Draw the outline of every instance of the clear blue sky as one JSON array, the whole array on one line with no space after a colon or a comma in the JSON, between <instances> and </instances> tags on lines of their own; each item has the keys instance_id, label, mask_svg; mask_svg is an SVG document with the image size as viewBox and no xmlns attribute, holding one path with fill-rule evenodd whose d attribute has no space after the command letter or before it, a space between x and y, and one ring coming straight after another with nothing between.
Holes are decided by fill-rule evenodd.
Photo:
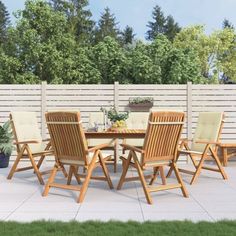
<instances>
[{"instance_id":1,"label":"clear blue sky","mask_svg":"<svg viewBox=\"0 0 236 236\"><path fill-rule=\"evenodd\" d=\"M151 13L154 6L158 4L162 9L166 15L171 14L174 18L182 27L197 24L204 24L206 27L206 32L209 33L213 30L221 28L223 19L226 18L236 26L236 0L157 0L90 0L90 8L93 14L93 19L98 20L104 8L108 6L115 15L121 29L124 29L127 24L133 27L137 37L141 39L145 39L145 33L147 30L146 26L148 21L151 20ZM18 9L23 9L25 0L2 0L11 14Z\"/></svg>"}]
</instances>

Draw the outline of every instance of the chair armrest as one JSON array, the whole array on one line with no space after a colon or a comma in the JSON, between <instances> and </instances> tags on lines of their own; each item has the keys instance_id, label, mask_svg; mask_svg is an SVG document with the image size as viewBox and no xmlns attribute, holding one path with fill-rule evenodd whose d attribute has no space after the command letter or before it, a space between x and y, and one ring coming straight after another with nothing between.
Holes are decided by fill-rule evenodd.
<instances>
[{"instance_id":1,"label":"chair armrest","mask_svg":"<svg viewBox=\"0 0 236 236\"><path fill-rule=\"evenodd\" d=\"M112 143L104 143L106 144L101 144L88 149L87 152L94 152L94 151L108 147L110 147L110 144Z\"/></svg>"},{"instance_id":2,"label":"chair armrest","mask_svg":"<svg viewBox=\"0 0 236 236\"><path fill-rule=\"evenodd\" d=\"M126 149L135 151L140 153L144 153L144 150L137 148L137 147L126 144L121 144L119 145Z\"/></svg>"},{"instance_id":3,"label":"chair armrest","mask_svg":"<svg viewBox=\"0 0 236 236\"><path fill-rule=\"evenodd\" d=\"M48 138L49 139L43 139L42 142L48 142L52 140Z\"/></svg>"},{"instance_id":4,"label":"chair armrest","mask_svg":"<svg viewBox=\"0 0 236 236\"><path fill-rule=\"evenodd\" d=\"M36 140L28 140L26 141L22 141L14 142L14 144L35 144L40 142Z\"/></svg>"},{"instance_id":5,"label":"chair armrest","mask_svg":"<svg viewBox=\"0 0 236 236\"><path fill-rule=\"evenodd\" d=\"M220 142L213 141L203 140L196 140L196 143L205 144L211 144L220 145Z\"/></svg>"}]
</instances>

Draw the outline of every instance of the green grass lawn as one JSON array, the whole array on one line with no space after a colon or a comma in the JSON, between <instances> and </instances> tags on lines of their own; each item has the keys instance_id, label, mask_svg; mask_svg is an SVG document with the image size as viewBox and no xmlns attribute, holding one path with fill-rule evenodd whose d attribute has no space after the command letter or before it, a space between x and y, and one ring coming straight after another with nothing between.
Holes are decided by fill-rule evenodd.
<instances>
[{"instance_id":1,"label":"green grass lawn","mask_svg":"<svg viewBox=\"0 0 236 236\"><path fill-rule=\"evenodd\" d=\"M120 235L124 236L141 235L146 235L155 236L160 235L164 236L169 235L194 236L202 235L206 236L209 235L216 236L229 235L236 236L236 221L222 221L214 223L206 222L193 223L188 221L174 221L166 222L168 221L156 222L147 222L143 223L131 222L124 223L112 221L105 223L101 222L89 221L84 223L74 222L65 223L59 222L41 221L36 222L28 223L4 222L0 222L0 236L24 236L41 235L39 236L55 235L59 236L66 235L77 235L81 236L86 235L91 235L104 236L109 235L113 236Z\"/></svg>"}]
</instances>

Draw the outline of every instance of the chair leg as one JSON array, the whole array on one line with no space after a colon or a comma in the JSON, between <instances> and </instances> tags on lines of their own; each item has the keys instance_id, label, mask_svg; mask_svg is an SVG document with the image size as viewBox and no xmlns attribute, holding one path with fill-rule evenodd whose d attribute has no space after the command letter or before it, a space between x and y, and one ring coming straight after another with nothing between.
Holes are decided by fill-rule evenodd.
<instances>
[{"instance_id":1,"label":"chair leg","mask_svg":"<svg viewBox=\"0 0 236 236\"><path fill-rule=\"evenodd\" d=\"M188 189L186 189L180 174L179 175L179 171L175 163L173 163L173 169L177 178L177 179L181 186L181 190L183 194L184 197L188 198L189 196L187 190Z\"/></svg>"},{"instance_id":2,"label":"chair leg","mask_svg":"<svg viewBox=\"0 0 236 236\"><path fill-rule=\"evenodd\" d=\"M129 167L130 162L132 158L132 156L131 151L128 156L128 159L124 161L122 159L123 171L122 169L122 174L120 178L119 182L117 186L117 190L120 190L125 180L126 175Z\"/></svg>"},{"instance_id":3,"label":"chair leg","mask_svg":"<svg viewBox=\"0 0 236 236\"><path fill-rule=\"evenodd\" d=\"M92 173L94 169L97 157L97 153L93 158L92 162L91 162L87 171L87 174L82 186L80 192L79 196L77 200L78 203L82 203L84 199L86 191L87 191L88 186L90 179L92 175Z\"/></svg>"},{"instance_id":4,"label":"chair leg","mask_svg":"<svg viewBox=\"0 0 236 236\"><path fill-rule=\"evenodd\" d=\"M195 183L196 180L200 174L202 168L205 158L204 154L201 158L201 159L194 174L190 183L191 185Z\"/></svg>"},{"instance_id":5,"label":"chair leg","mask_svg":"<svg viewBox=\"0 0 236 236\"><path fill-rule=\"evenodd\" d=\"M154 182L158 175L159 167L154 167L153 170L154 168L153 173L154 171L152 179L150 180L149 185L153 185Z\"/></svg>"},{"instance_id":6,"label":"chair leg","mask_svg":"<svg viewBox=\"0 0 236 236\"><path fill-rule=\"evenodd\" d=\"M33 157L29 151L28 154L28 155L34 170L35 174L36 174L39 181L41 185L44 185L44 183L41 173L40 173L34 160Z\"/></svg>"},{"instance_id":7,"label":"chair leg","mask_svg":"<svg viewBox=\"0 0 236 236\"><path fill-rule=\"evenodd\" d=\"M72 167L73 171L73 172L78 184L81 184L82 183L78 173L79 169L79 166L74 166Z\"/></svg>"},{"instance_id":8,"label":"chair leg","mask_svg":"<svg viewBox=\"0 0 236 236\"><path fill-rule=\"evenodd\" d=\"M212 156L216 163L218 167L223 178L224 179L228 179L227 175L224 170L224 168L223 168L217 155L212 149L213 148L210 148L212 155Z\"/></svg>"},{"instance_id":9,"label":"chair leg","mask_svg":"<svg viewBox=\"0 0 236 236\"><path fill-rule=\"evenodd\" d=\"M46 185L43 193L42 196L47 196L50 188L50 184L51 184L53 183L57 172L59 167L58 166L57 164L56 164L53 169L51 173L48 181Z\"/></svg>"},{"instance_id":10,"label":"chair leg","mask_svg":"<svg viewBox=\"0 0 236 236\"><path fill-rule=\"evenodd\" d=\"M45 158L45 155L42 155L40 159L37 164L37 167L39 170Z\"/></svg>"},{"instance_id":11,"label":"chair leg","mask_svg":"<svg viewBox=\"0 0 236 236\"><path fill-rule=\"evenodd\" d=\"M17 157L9 173L7 177L7 179L11 179L13 177L13 173L14 174L17 167L21 158L21 154L22 155L20 152L17 156Z\"/></svg>"},{"instance_id":12,"label":"chair leg","mask_svg":"<svg viewBox=\"0 0 236 236\"><path fill-rule=\"evenodd\" d=\"M148 204L152 204L152 202L153 204L152 199L147 188L146 182L144 177L143 172L138 161L137 157L136 157L134 153L134 159L138 172L141 183L145 194L146 199L148 203Z\"/></svg>"},{"instance_id":13,"label":"chair leg","mask_svg":"<svg viewBox=\"0 0 236 236\"><path fill-rule=\"evenodd\" d=\"M173 166L171 165L169 170L166 176L167 178L170 177L173 171ZM175 162L176 164L180 156L180 153L178 152Z\"/></svg>"},{"instance_id":14,"label":"chair leg","mask_svg":"<svg viewBox=\"0 0 236 236\"><path fill-rule=\"evenodd\" d=\"M67 181L67 185L70 185L71 184L72 176L73 172L72 167L71 165L69 168L69 171Z\"/></svg>"},{"instance_id":15,"label":"chair leg","mask_svg":"<svg viewBox=\"0 0 236 236\"><path fill-rule=\"evenodd\" d=\"M102 169L107 180L108 184L110 188L111 189L113 189L114 188L111 180L110 177L108 170L103 159L101 152L99 154L99 159Z\"/></svg>"},{"instance_id":16,"label":"chair leg","mask_svg":"<svg viewBox=\"0 0 236 236\"><path fill-rule=\"evenodd\" d=\"M164 172L164 168L162 165L159 170L160 171L160 175L162 180L162 184L165 185L166 185L166 177Z\"/></svg>"},{"instance_id":17,"label":"chair leg","mask_svg":"<svg viewBox=\"0 0 236 236\"><path fill-rule=\"evenodd\" d=\"M117 144L115 144L114 149L114 173L118 172L117 171L117 153L118 155L117 150Z\"/></svg>"}]
</instances>

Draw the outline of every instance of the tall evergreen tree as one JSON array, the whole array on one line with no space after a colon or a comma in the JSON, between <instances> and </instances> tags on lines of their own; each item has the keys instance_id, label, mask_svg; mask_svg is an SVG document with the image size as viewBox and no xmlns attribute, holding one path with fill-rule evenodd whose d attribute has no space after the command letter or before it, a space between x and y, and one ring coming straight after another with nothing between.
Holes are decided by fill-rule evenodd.
<instances>
[{"instance_id":1,"label":"tall evergreen tree","mask_svg":"<svg viewBox=\"0 0 236 236\"><path fill-rule=\"evenodd\" d=\"M95 35L95 42L97 43L101 41L107 36L109 36L115 39L117 39L119 34L119 30L117 26L118 24L118 22L116 22L116 17L111 13L109 8L107 6L104 10L98 23L98 27L96 28Z\"/></svg>"},{"instance_id":2,"label":"tall evergreen tree","mask_svg":"<svg viewBox=\"0 0 236 236\"><path fill-rule=\"evenodd\" d=\"M121 40L123 44L131 44L133 41L135 36L133 28L127 25L123 32L121 33L122 37L121 35Z\"/></svg>"},{"instance_id":3,"label":"tall evergreen tree","mask_svg":"<svg viewBox=\"0 0 236 236\"><path fill-rule=\"evenodd\" d=\"M223 29L227 28L234 29L234 27L232 23L227 19L224 19L223 24L222 22Z\"/></svg>"},{"instance_id":4,"label":"tall evergreen tree","mask_svg":"<svg viewBox=\"0 0 236 236\"><path fill-rule=\"evenodd\" d=\"M147 27L150 28L147 32L147 36L146 39L149 40L154 40L158 34L164 34L165 30L165 26L166 20L164 14L159 6L155 6L152 13L152 17L154 21L149 21Z\"/></svg>"},{"instance_id":5,"label":"tall evergreen tree","mask_svg":"<svg viewBox=\"0 0 236 236\"><path fill-rule=\"evenodd\" d=\"M0 44L2 44L6 39L7 32L5 31L7 31L7 27L8 27L10 23L9 14L5 6L1 0L0 3Z\"/></svg>"},{"instance_id":6,"label":"tall evergreen tree","mask_svg":"<svg viewBox=\"0 0 236 236\"><path fill-rule=\"evenodd\" d=\"M171 15L169 15L168 17L167 15L165 27L165 31L164 33L170 41L174 41L173 40L176 34L180 32L181 28L179 27L178 23L176 23Z\"/></svg>"},{"instance_id":7,"label":"tall evergreen tree","mask_svg":"<svg viewBox=\"0 0 236 236\"><path fill-rule=\"evenodd\" d=\"M56 11L60 11L65 13L68 19L68 29L70 33L74 34L79 42L83 43L87 43L91 41L92 35L94 29L95 23L91 18L92 14L90 10L89 10L85 8L89 5L88 0L50 0L51 5Z\"/></svg>"},{"instance_id":8,"label":"tall evergreen tree","mask_svg":"<svg viewBox=\"0 0 236 236\"><path fill-rule=\"evenodd\" d=\"M167 36L172 42L175 36L181 29L178 24L174 21L173 17L169 15L166 18L160 7L158 5L154 7L152 14L153 21L149 21L147 25L147 26L149 29L146 34L147 34L146 40L154 40L159 34L163 34Z\"/></svg>"}]
</instances>

